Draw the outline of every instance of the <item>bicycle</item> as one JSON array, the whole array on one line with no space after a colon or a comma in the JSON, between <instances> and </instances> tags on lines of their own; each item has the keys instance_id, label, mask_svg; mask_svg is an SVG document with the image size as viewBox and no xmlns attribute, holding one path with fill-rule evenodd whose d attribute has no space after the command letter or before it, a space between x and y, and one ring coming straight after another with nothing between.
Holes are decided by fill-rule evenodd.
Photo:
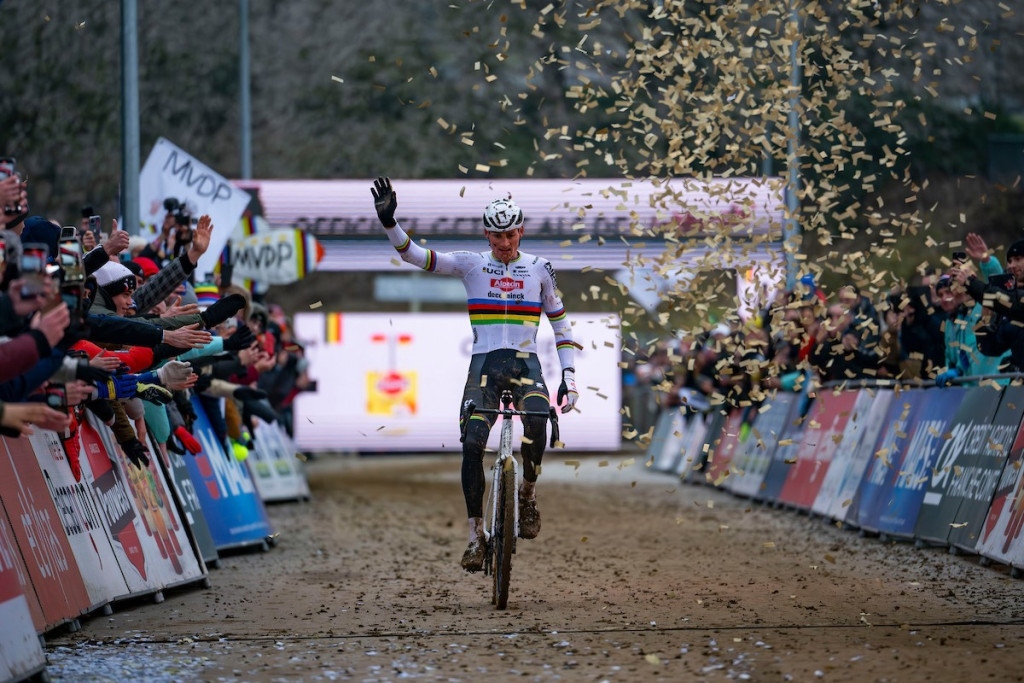
<instances>
[{"instance_id":1,"label":"bicycle","mask_svg":"<svg viewBox=\"0 0 1024 683\"><path fill-rule=\"evenodd\" d=\"M484 572L493 576L492 602L498 610L506 608L510 583L511 560L516 548L516 539L519 534L519 464L513 454L513 416L547 417L551 424L550 447L554 447L559 438L557 412L554 406L550 407L548 412L534 411L522 411L511 408L513 394L508 390L503 390L500 397L500 409L476 408L474 402L468 400L463 410L461 432L461 441L465 440L469 420L475 413L501 415L502 419L498 456L492 468L493 475L489 498L484 511L484 529L487 540L484 559Z\"/></svg>"}]
</instances>

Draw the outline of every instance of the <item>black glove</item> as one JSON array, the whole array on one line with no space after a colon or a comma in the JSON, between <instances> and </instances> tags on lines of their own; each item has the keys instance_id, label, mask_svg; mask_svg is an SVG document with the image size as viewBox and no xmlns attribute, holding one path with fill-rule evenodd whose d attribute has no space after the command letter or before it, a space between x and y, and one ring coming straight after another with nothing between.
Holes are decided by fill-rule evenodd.
<instances>
[{"instance_id":1,"label":"black glove","mask_svg":"<svg viewBox=\"0 0 1024 683\"><path fill-rule=\"evenodd\" d=\"M145 469L149 464L149 459L146 447L137 439L134 438L120 446L133 465L139 469Z\"/></svg>"},{"instance_id":2,"label":"black glove","mask_svg":"<svg viewBox=\"0 0 1024 683\"><path fill-rule=\"evenodd\" d=\"M255 401L267 398L267 394L264 390L256 389L246 386L240 386L233 391L233 397L238 400L245 402L246 401Z\"/></svg>"},{"instance_id":3,"label":"black glove","mask_svg":"<svg viewBox=\"0 0 1024 683\"><path fill-rule=\"evenodd\" d=\"M93 366L86 360L79 360L77 364L75 376L76 380L83 380L90 383L95 382L105 382L113 377L111 372Z\"/></svg>"},{"instance_id":4,"label":"black glove","mask_svg":"<svg viewBox=\"0 0 1024 683\"><path fill-rule=\"evenodd\" d=\"M209 373L204 373L199 375L198 379L194 386L192 387L195 392L200 393L207 391L212 383L213 375Z\"/></svg>"},{"instance_id":5,"label":"black glove","mask_svg":"<svg viewBox=\"0 0 1024 683\"><path fill-rule=\"evenodd\" d=\"M374 200L374 206L380 221L384 227L389 228L394 227L396 223L394 216L397 209L397 194L392 188L389 177L378 177L371 190Z\"/></svg>"},{"instance_id":6,"label":"black glove","mask_svg":"<svg viewBox=\"0 0 1024 683\"><path fill-rule=\"evenodd\" d=\"M90 410L99 420L105 424L109 425L113 423L114 417L113 409L109 401L98 399L92 399L85 403L86 408Z\"/></svg>"},{"instance_id":7,"label":"black glove","mask_svg":"<svg viewBox=\"0 0 1024 683\"><path fill-rule=\"evenodd\" d=\"M248 326L242 325L231 335L224 339L223 345L224 351L236 351L247 348L252 345L252 343L256 341L256 337Z\"/></svg>"},{"instance_id":8,"label":"black glove","mask_svg":"<svg viewBox=\"0 0 1024 683\"><path fill-rule=\"evenodd\" d=\"M276 421L279 418L267 400L262 399L260 400L248 400L243 402L243 409L242 413L243 421L250 429L250 434L252 431L251 416L259 417L264 422L270 424Z\"/></svg>"},{"instance_id":9,"label":"black glove","mask_svg":"<svg viewBox=\"0 0 1024 683\"><path fill-rule=\"evenodd\" d=\"M233 293L220 299L209 307L204 311L200 313L204 326L208 328L216 326L233 316L245 306L245 299L241 294Z\"/></svg>"},{"instance_id":10,"label":"black glove","mask_svg":"<svg viewBox=\"0 0 1024 683\"><path fill-rule=\"evenodd\" d=\"M174 401L187 430L191 432L195 423L198 418L186 393L182 391L174 391ZM204 376L200 376L201 381Z\"/></svg>"}]
</instances>

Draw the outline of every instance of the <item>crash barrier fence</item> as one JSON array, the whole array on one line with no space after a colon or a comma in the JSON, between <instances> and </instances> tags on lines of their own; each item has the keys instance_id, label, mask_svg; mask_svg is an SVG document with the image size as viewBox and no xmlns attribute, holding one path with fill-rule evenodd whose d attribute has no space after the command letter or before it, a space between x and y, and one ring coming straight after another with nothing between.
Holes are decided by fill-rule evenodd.
<instances>
[{"instance_id":1,"label":"crash barrier fence","mask_svg":"<svg viewBox=\"0 0 1024 683\"><path fill-rule=\"evenodd\" d=\"M197 418L192 432L202 449L198 453L179 455L150 437L151 462L144 469L132 465L116 442L110 429L87 411L73 440L65 442L58 433L37 429L30 437L0 438L0 681L21 680L44 672L43 635L59 627L78 631L82 617L109 613L119 601L150 597L159 604L168 588L190 585L209 586L208 568L219 566L219 553L242 548L268 549L275 537L263 502L309 499L309 488L292 442L278 424L256 423L253 445L244 460L216 436L199 400L191 399ZM77 479L71 466L76 459L81 470Z\"/></svg>"},{"instance_id":2,"label":"crash barrier fence","mask_svg":"<svg viewBox=\"0 0 1024 683\"><path fill-rule=\"evenodd\" d=\"M933 388L842 383L821 388L812 395L780 392L762 405L698 411L687 408L668 410L659 415L648 450L651 468L679 476L683 481L706 484L740 496L808 513L888 539L913 541L919 547L944 546L952 553L977 554L983 561L1008 565L1016 577L1024 566L1024 386L1020 386L1021 374L962 378L957 387ZM1016 382L1004 385L996 381L1013 378Z\"/></svg>"}]
</instances>

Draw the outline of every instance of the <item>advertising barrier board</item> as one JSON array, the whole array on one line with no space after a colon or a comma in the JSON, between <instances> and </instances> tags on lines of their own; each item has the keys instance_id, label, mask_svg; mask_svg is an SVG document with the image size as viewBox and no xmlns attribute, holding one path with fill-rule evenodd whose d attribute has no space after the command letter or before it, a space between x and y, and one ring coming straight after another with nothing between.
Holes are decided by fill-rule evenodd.
<instances>
[{"instance_id":1,"label":"advertising barrier board","mask_svg":"<svg viewBox=\"0 0 1024 683\"><path fill-rule=\"evenodd\" d=\"M150 445L161 453L161 463L164 467L165 478L173 488L179 506L180 514L188 525L193 543L204 564L208 566L218 561L218 555L214 541L197 493L195 485L183 460L194 456L178 454L167 448L165 444L156 444L150 431Z\"/></svg>"},{"instance_id":2,"label":"advertising barrier board","mask_svg":"<svg viewBox=\"0 0 1024 683\"><path fill-rule=\"evenodd\" d=\"M983 528L1008 456L1024 415L1024 387L1003 387L999 408L992 421L991 429L973 461L967 464L958 486L947 491L947 495L959 496L961 500L954 522L950 523L949 544L970 552L976 551L982 537ZM980 389L989 393L982 398L990 402L996 394L989 386Z\"/></svg>"},{"instance_id":3,"label":"advertising barrier board","mask_svg":"<svg viewBox=\"0 0 1024 683\"><path fill-rule=\"evenodd\" d=\"M979 553L987 558L1019 568L1024 567L1024 541L1021 536L1024 529L1024 422L1017 430L982 529L982 536L976 547Z\"/></svg>"},{"instance_id":4,"label":"advertising barrier board","mask_svg":"<svg viewBox=\"0 0 1024 683\"><path fill-rule=\"evenodd\" d=\"M967 524L960 516L962 507L966 516L973 498L984 507L979 516L974 515L971 532L977 540L999 480L1003 464L1010 451L1024 408L1024 403L1018 407L1012 397L999 400L1000 392L988 387L975 387L969 389L944 438L936 463L931 471L915 532L917 538L946 545L951 531ZM1007 387L1013 394L1020 395L1017 389Z\"/></svg>"},{"instance_id":5,"label":"advertising barrier board","mask_svg":"<svg viewBox=\"0 0 1024 683\"><path fill-rule=\"evenodd\" d=\"M803 396L796 396L796 403L786 424L768 465L757 499L774 502L778 500L791 470L792 465L795 461L797 451L802 443L807 423L806 415L800 415L799 410L803 402ZM813 402L807 408L808 413L813 410Z\"/></svg>"},{"instance_id":6,"label":"advertising barrier board","mask_svg":"<svg viewBox=\"0 0 1024 683\"><path fill-rule=\"evenodd\" d=\"M273 502L308 499L310 492L302 465L296 456L296 450L290 439L278 423L268 424L254 416L254 447L250 449L248 463L252 477L258 489L261 499L266 502Z\"/></svg>"},{"instance_id":7,"label":"advertising barrier board","mask_svg":"<svg viewBox=\"0 0 1024 683\"><path fill-rule=\"evenodd\" d=\"M719 441L716 447L710 450L703 472L705 481L720 488L731 474L730 466L737 448L740 443L742 427L746 410L741 408L734 408L728 414L724 423Z\"/></svg>"},{"instance_id":8,"label":"advertising barrier board","mask_svg":"<svg viewBox=\"0 0 1024 683\"><path fill-rule=\"evenodd\" d=\"M59 436L53 431L38 429L27 438L37 458L40 471L49 491L64 532L70 545L90 599L90 611L115 599L127 595L129 590L116 558L107 527L104 521L88 478L76 482L67 463L64 447Z\"/></svg>"},{"instance_id":9,"label":"advertising barrier board","mask_svg":"<svg viewBox=\"0 0 1024 683\"><path fill-rule=\"evenodd\" d=\"M0 630L0 681L22 680L45 668L46 659L36 632L30 607L25 591L32 591L20 554L14 542L6 512L0 506L0 622L3 626Z\"/></svg>"},{"instance_id":10,"label":"advertising barrier board","mask_svg":"<svg viewBox=\"0 0 1024 683\"><path fill-rule=\"evenodd\" d=\"M681 437L684 423L681 409L667 408L658 413L648 450L648 458L652 463L652 468L656 471L668 472L676 463L678 448L673 447L671 436L678 435L677 439Z\"/></svg>"},{"instance_id":11,"label":"advertising barrier board","mask_svg":"<svg viewBox=\"0 0 1024 683\"><path fill-rule=\"evenodd\" d=\"M821 487L833 456L844 437L844 432L852 414L857 395L856 391L821 390L808 414L803 435L794 455L795 461L792 465L779 496L779 500L803 510L811 509Z\"/></svg>"},{"instance_id":12,"label":"advertising barrier board","mask_svg":"<svg viewBox=\"0 0 1024 683\"><path fill-rule=\"evenodd\" d=\"M704 471L710 458L713 462L713 456L721 442L723 430L727 416L721 410L712 410L704 416L706 429L698 449L693 453L692 457L684 457L684 461L681 465L682 470L679 475L691 483L705 483Z\"/></svg>"},{"instance_id":13,"label":"advertising barrier board","mask_svg":"<svg viewBox=\"0 0 1024 683\"><path fill-rule=\"evenodd\" d=\"M36 466L26 467L25 463L36 463L36 458L28 439L0 437L0 496L12 527L13 534L39 601L42 612L43 623L35 625L38 632L45 631L77 618L91 606L89 595L42 474Z\"/></svg>"},{"instance_id":14,"label":"advertising barrier board","mask_svg":"<svg viewBox=\"0 0 1024 683\"><path fill-rule=\"evenodd\" d=\"M781 436L790 420L790 415L796 403L796 394L779 392L770 401L762 406L752 424L748 438L738 447L733 459L734 474L725 483L725 488L740 496L757 498L775 450Z\"/></svg>"},{"instance_id":15,"label":"advertising barrier board","mask_svg":"<svg viewBox=\"0 0 1024 683\"><path fill-rule=\"evenodd\" d=\"M812 509L818 513L839 521L848 520L848 513L869 462L875 454L875 445L882 430L894 393L890 390L862 390L854 406L853 414L833 459Z\"/></svg>"},{"instance_id":16,"label":"advertising barrier board","mask_svg":"<svg viewBox=\"0 0 1024 683\"><path fill-rule=\"evenodd\" d=\"M273 532L262 502L246 466L235 458L217 438L198 399L193 396L191 402L197 418L193 426L193 434L202 447L201 453L183 459L203 510L217 550L263 543Z\"/></svg>"},{"instance_id":17,"label":"advertising barrier board","mask_svg":"<svg viewBox=\"0 0 1024 683\"><path fill-rule=\"evenodd\" d=\"M141 579L159 589L193 582L206 576L206 572L190 543L156 455L151 450L149 465L141 469L132 465L116 442L110 429L90 415L91 425L99 436L110 458L114 458L116 476L120 478L134 512L131 520L141 553ZM139 572L140 565L133 560L130 566Z\"/></svg>"},{"instance_id":18,"label":"advertising barrier board","mask_svg":"<svg viewBox=\"0 0 1024 683\"><path fill-rule=\"evenodd\" d=\"M680 441L679 452L673 470L678 476L683 477L687 476L694 462L699 462L703 456L703 450L708 429L708 425L711 418L705 413L693 413L686 418L683 437Z\"/></svg>"}]
</instances>

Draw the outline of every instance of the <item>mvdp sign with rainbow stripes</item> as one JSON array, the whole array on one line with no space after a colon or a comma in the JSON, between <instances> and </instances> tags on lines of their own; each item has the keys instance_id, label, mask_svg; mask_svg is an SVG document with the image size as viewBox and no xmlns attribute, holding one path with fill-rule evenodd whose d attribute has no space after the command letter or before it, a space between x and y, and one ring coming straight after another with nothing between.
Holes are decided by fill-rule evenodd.
<instances>
[{"instance_id":1,"label":"mvdp sign with rainbow stripes","mask_svg":"<svg viewBox=\"0 0 1024 683\"><path fill-rule=\"evenodd\" d=\"M268 232L261 232L244 238L233 246L233 267L235 276L270 285L285 285L298 281L316 269L316 265L322 260L324 253L323 248L312 235L295 229L275 229Z\"/></svg>"}]
</instances>

